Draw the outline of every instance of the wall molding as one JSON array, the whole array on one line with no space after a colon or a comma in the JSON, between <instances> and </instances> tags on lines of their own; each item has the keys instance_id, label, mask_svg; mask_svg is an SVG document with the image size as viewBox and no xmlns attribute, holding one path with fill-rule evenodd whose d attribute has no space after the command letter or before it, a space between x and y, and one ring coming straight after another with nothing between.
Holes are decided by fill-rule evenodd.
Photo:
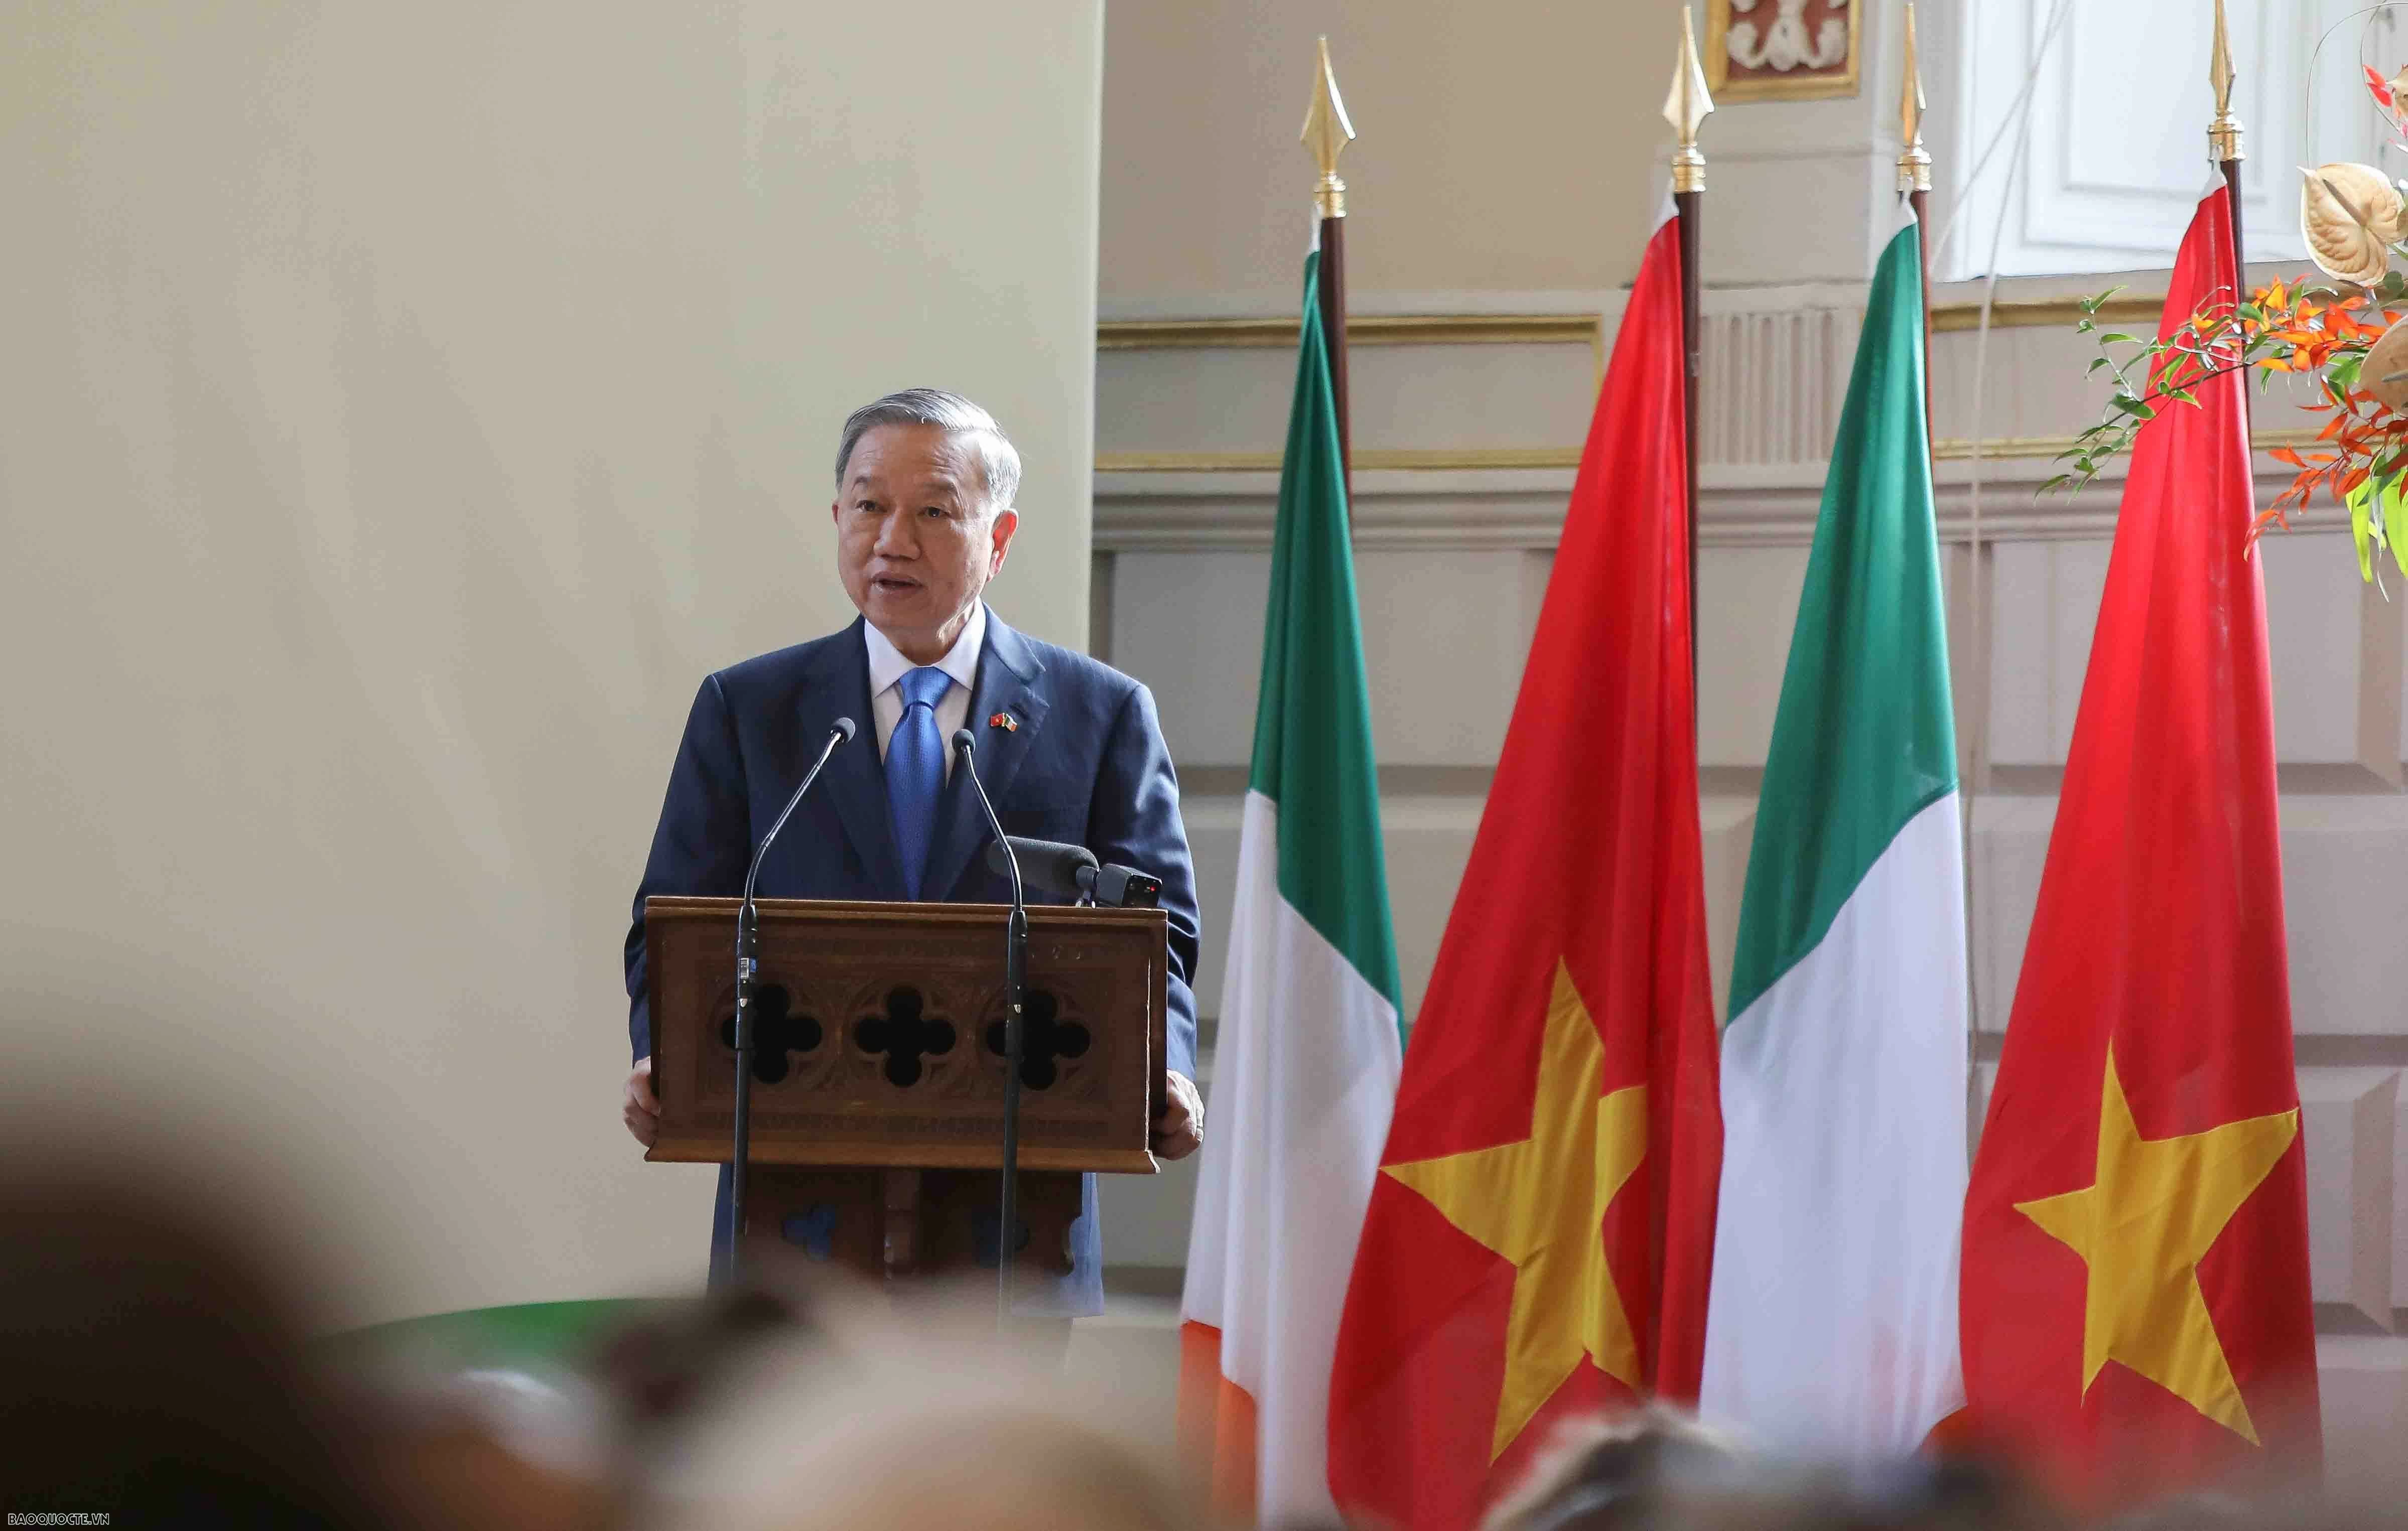
<instances>
[{"instance_id":1,"label":"wall molding","mask_svg":"<svg viewBox=\"0 0 2408 1531\"><path fill-rule=\"evenodd\" d=\"M1594 312L1401 315L1349 314L1346 334L1350 346L1498 344L1598 344L1604 315ZM1096 344L1099 350L1291 349L1298 343L1299 322L1292 317L1281 317L1099 321Z\"/></svg>"},{"instance_id":2,"label":"wall molding","mask_svg":"<svg viewBox=\"0 0 2408 1531\"><path fill-rule=\"evenodd\" d=\"M1351 521L1357 551L1553 551L1560 537L1572 479L1570 469L1439 472L1366 468L1357 462ZM1269 468L1251 472L1099 473L1094 490L1093 548L1099 554L1141 551L1268 551L1273 543L1279 476ZM1698 539L1706 548L1793 547L1810 544L1822 500L1822 465L1707 466L1701 473ZM2009 459L1985 477L1980 526L1984 544L2111 538L2120 498L2120 479L2107 476L2085 494L2039 496L2036 488L2055 468L2044 460ZM1934 499L1942 543L1970 544L1973 520L1969 472L1943 470ZM2291 469L2259 461L2256 482L2258 504L2268 504L2291 479ZM2335 513L2320 511L2292 517L2296 529L2319 530L2344 524Z\"/></svg>"},{"instance_id":3,"label":"wall molding","mask_svg":"<svg viewBox=\"0 0 2408 1531\"><path fill-rule=\"evenodd\" d=\"M1349 347L1498 344L1603 344L1608 314L1593 311L1544 313L1349 314ZM1289 316L1106 320L1097 323L1096 347L1101 351L1292 349L1298 341L1298 321ZM1992 328L2071 327L2085 313L2074 297L2006 300L1992 305ZM2161 294L2113 297L2096 312L2101 324L2156 324L2164 304ZM1959 301L1933 306L1930 316L1935 333L1966 333L1979 327L1981 305ZM1743 301L1744 289L1707 293L1704 308L1714 313L1760 311Z\"/></svg>"},{"instance_id":4,"label":"wall molding","mask_svg":"<svg viewBox=\"0 0 2408 1531\"><path fill-rule=\"evenodd\" d=\"M1354 467L1359 472L1460 473L1508 470L1575 470L1580 463L1580 447L1533 447L1406 450L1364 448L1354 452ZM1096 474L1209 474L1277 473L1282 464L1277 451L1098 451L1094 462ZM1984 462L2055 461L2072 448L2073 436L2048 436L1973 439L1945 438L1933 443L1933 456L1940 462L1971 461L1977 454ZM2252 442L2260 452L2279 447L2299 448L2314 444L2315 433L2304 430L2255 432ZM1701 482L1711 487L1712 466L1701 472Z\"/></svg>"},{"instance_id":5,"label":"wall molding","mask_svg":"<svg viewBox=\"0 0 2408 1531\"><path fill-rule=\"evenodd\" d=\"M2165 295L2114 296L2089 311L2075 298L2028 299L1992 305L1991 328L2062 327L2071 330L2081 318L2091 317L2102 327L2139 325L2154 331L2161 316ZM1980 328L1981 307L1980 303L1952 303L1934 306L1930 313L1934 333L1966 333Z\"/></svg>"}]
</instances>

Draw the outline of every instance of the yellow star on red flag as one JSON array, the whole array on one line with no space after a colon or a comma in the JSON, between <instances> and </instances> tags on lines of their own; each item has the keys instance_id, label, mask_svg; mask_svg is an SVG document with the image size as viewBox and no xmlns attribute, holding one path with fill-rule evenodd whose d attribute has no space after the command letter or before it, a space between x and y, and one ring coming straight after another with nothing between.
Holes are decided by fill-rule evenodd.
<instances>
[{"instance_id":1,"label":"yellow star on red flag","mask_svg":"<svg viewBox=\"0 0 2408 1531\"><path fill-rule=\"evenodd\" d=\"M2104 1073L2094 1184L2080 1190L2014 1204L2017 1210L2081 1256L2088 1266L2085 1310L2083 1390L2085 1395L2108 1361L2120 1362L2255 1444L2259 1441L2198 1281L2197 1268L2232 1217L2272 1171L2298 1135L2298 1109L2224 1123L2194 1134L2155 1139L2142 1138L2122 1087L2111 1047Z\"/></svg>"},{"instance_id":2,"label":"yellow star on red flag","mask_svg":"<svg viewBox=\"0 0 2408 1531\"><path fill-rule=\"evenodd\" d=\"M1560 960L1542 1036L1530 1136L1517 1142L1386 1166L1385 1173L1424 1196L1453 1224L1516 1267L1505 1343L1505 1368L1492 1439L1491 1461L1501 1454L1584 1360L1635 1390L1640 1386L1638 1346L1606 1254L1601 1232L1605 1211L1645 1155L1647 1095L1643 1085L1602 1093L1603 1052L1592 1018Z\"/></svg>"}]
</instances>

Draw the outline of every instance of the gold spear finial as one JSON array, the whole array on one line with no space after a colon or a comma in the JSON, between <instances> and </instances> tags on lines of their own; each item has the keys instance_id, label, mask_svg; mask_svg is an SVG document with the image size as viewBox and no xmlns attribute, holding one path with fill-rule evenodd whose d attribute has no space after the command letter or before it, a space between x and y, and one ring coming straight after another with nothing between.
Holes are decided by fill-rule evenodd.
<instances>
[{"instance_id":1,"label":"gold spear finial","mask_svg":"<svg viewBox=\"0 0 2408 1531\"><path fill-rule=\"evenodd\" d=\"M2231 110L2231 95L2237 74L2231 59L2225 0L2214 0L2214 32L2209 79L2215 94L2216 112L2209 127L2210 158L2217 162L2236 162L2244 159L2243 125Z\"/></svg>"},{"instance_id":2,"label":"gold spear finial","mask_svg":"<svg viewBox=\"0 0 2408 1531\"><path fill-rule=\"evenodd\" d=\"M1676 147L1672 161L1672 190L1677 193L1703 192L1705 161L1698 146L1698 130L1704 119L1715 110L1697 52L1691 7L1683 7L1683 31L1675 69L1662 114L1676 132Z\"/></svg>"},{"instance_id":3,"label":"gold spear finial","mask_svg":"<svg viewBox=\"0 0 2408 1531\"><path fill-rule=\"evenodd\" d=\"M1314 96L1303 124L1299 139L1312 155L1321 177L1316 192L1316 203L1323 219L1345 217L1344 197L1345 184L1336 172L1339 156L1354 136L1337 87L1326 36L1317 41L1318 58Z\"/></svg>"},{"instance_id":4,"label":"gold spear finial","mask_svg":"<svg viewBox=\"0 0 2408 1531\"><path fill-rule=\"evenodd\" d=\"M1920 77L1915 14L1913 0L1909 0L1904 12L1905 62L1901 86L1900 121L1901 153L1897 163L1897 189L1901 194L1932 190L1932 160L1923 141L1922 129L1926 100Z\"/></svg>"}]
</instances>

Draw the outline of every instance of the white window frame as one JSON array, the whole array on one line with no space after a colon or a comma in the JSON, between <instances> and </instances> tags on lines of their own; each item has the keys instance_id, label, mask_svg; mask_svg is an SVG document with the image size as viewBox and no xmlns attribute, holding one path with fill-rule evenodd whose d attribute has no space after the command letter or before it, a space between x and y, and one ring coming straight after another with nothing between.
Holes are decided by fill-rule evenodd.
<instances>
[{"instance_id":1,"label":"white window frame","mask_svg":"<svg viewBox=\"0 0 2408 1531\"><path fill-rule=\"evenodd\" d=\"M2211 7L2202 0L2070 0L2071 8L2040 67L2025 161L2009 193L2004 181L2014 146L2010 136L1962 207L1962 226L1950 236L1936 279L1959 281L1987 275L1995 239L2000 277L2101 274L2165 266L2211 177L2204 133L2214 107L2207 81ZM2242 211L2250 260L2303 261L2298 224L2300 165L2349 159L2374 163L2394 178L2408 174L2408 156L2384 146L2386 136L2360 83L2358 22L2345 23L2322 51L2309 124L2305 77L2320 34L2367 6L2367 0L2228 0L2237 80L2234 107L2246 131ZM1943 205L1954 204L1962 178L2008 121L2057 0L1971 0L1955 25L1956 97L1942 179ZM2368 61L2387 75L2408 62L2408 7L2373 18ZM2082 136L2145 131L2160 147L2123 154L2121 165ZM2146 57L2116 57L2137 31L2150 40Z\"/></svg>"}]
</instances>

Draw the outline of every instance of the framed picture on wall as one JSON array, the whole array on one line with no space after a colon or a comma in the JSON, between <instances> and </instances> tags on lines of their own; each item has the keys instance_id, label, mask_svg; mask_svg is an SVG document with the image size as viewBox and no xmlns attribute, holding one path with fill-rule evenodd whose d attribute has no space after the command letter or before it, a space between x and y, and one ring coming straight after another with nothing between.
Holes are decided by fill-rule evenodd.
<instances>
[{"instance_id":1,"label":"framed picture on wall","mask_svg":"<svg viewBox=\"0 0 2408 1531\"><path fill-rule=\"evenodd\" d=\"M1711 92L1718 104L1756 100L1796 100L1854 96L1859 86L1859 16L1865 0L1709 0L1705 66Z\"/></svg>"}]
</instances>

